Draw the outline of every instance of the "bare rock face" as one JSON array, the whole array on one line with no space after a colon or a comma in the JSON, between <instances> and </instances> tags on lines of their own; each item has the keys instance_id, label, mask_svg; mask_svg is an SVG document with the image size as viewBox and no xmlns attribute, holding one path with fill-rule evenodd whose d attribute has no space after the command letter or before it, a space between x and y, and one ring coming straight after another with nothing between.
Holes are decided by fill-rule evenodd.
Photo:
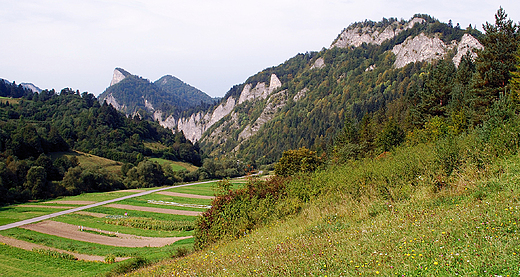
<instances>
[{"instance_id":1,"label":"bare rock face","mask_svg":"<svg viewBox=\"0 0 520 277\"><path fill-rule=\"evenodd\" d=\"M126 107L124 105L120 105L117 101L115 97L111 94L109 94L105 99L106 103L113 106L117 111L122 110Z\"/></svg>"},{"instance_id":2,"label":"bare rock face","mask_svg":"<svg viewBox=\"0 0 520 277\"><path fill-rule=\"evenodd\" d=\"M447 45L440 39L436 37L431 39L422 33L417 36L412 38L410 37L406 39L403 43L395 46L392 51L396 56L396 60L393 65L397 68L401 68L412 62L429 61L442 58L447 52L447 51L456 47L456 41L450 45Z\"/></svg>"},{"instance_id":3,"label":"bare rock face","mask_svg":"<svg viewBox=\"0 0 520 277\"><path fill-rule=\"evenodd\" d=\"M213 111L207 112L199 112L186 118L175 118L171 115L167 118L163 120L162 118L163 114L159 109L154 112L154 120L158 121L160 125L166 128L173 129L177 128L178 130L183 131L186 138L194 142L200 140L204 132L225 116L231 113L231 112L235 106L235 100L233 97L229 97L226 102L224 102L217 106Z\"/></svg>"},{"instance_id":4,"label":"bare rock face","mask_svg":"<svg viewBox=\"0 0 520 277\"><path fill-rule=\"evenodd\" d=\"M111 81L110 86L114 85L120 82L124 79L126 78L126 74L123 72L118 68L117 67L114 71L112 80Z\"/></svg>"},{"instance_id":5,"label":"bare rock face","mask_svg":"<svg viewBox=\"0 0 520 277\"><path fill-rule=\"evenodd\" d=\"M305 97L306 93L309 91L306 87L301 90L293 97L293 101L296 102Z\"/></svg>"},{"instance_id":6,"label":"bare rock face","mask_svg":"<svg viewBox=\"0 0 520 277\"><path fill-rule=\"evenodd\" d=\"M325 65L324 59L321 57L317 59L316 60L313 65L310 69L312 70L313 69L320 69L324 67Z\"/></svg>"},{"instance_id":7,"label":"bare rock face","mask_svg":"<svg viewBox=\"0 0 520 277\"><path fill-rule=\"evenodd\" d=\"M468 34L464 34L460 42L452 41L451 44L446 44L440 39L436 37L432 38L428 37L422 33L417 36L412 38L412 37L407 38L403 43L395 46L392 51L396 56L396 60L393 65L397 68L401 68L412 62L428 61L429 62L438 59L442 59L448 51L456 49L456 54L453 59L454 64L458 67L461 59L467 52L471 52L472 59L476 57L475 49L483 49L483 47L477 39Z\"/></svg>"},{"instance_id":8,"label":"bare rock face","mask_svg":"<svg viewBox=\"0 0 520 277\"><path fill-rule=\"evenodd\" d=\"M482 44L475 38L472 36L468 34L464 34L461 40L458 45L456 54L453 58L453 63L454 63L456 67L458 67L462 58L466 53L470 52L471 58L474 59L477 57L475 50L481 50L484 48Z\"/></svg>"},{"instance_id":9,"label":"bare rock face","mask_svg":"<svg viewBox=\"0 0 520 277\"><path fill-rule=\"evenodd\" d=\"M414 18L408 22L404 25L396 21L390 25L383 29L375 27L369 27L369 26L361 28L359 27L351 28L347 28L343 31L339 37L331 46L331 48L335 47L346 48L352 46L357 47L363 44L363 43L381 45L383 42L396 36L401 32L408 29L413 27L416 24L425 22L424 18Z\"/></svg>"},{"instance_id":10,"label":"bare rock face","mask_svg":"<svg viewBox=\"0 0 520 277\"><path fill-rule=\"evenodd\" d=\"M239 140L245 140L257 133L262 126L269 121L274 118L274 117L279 110L286 105L287 99L286 90L284 90L272 95L268 100L266 106L260 115L253 124L247 125L245 129L239 134Z\"/></svg>"},{"instance_id":11,"label":"bare rock face","mask_svg":"<svg viewBox=\"0 0 520 277\"><path fill-rule=\"evenodd\" d=\"M237 104L241 104L247 101L253 101L266 99L270 94L282 85L281 82L275 74L272 74L270 80L269 88L265 83L261 82L257 83L253 89L251 84L245 85L242 91L239 99Z\"/></svg>"}]
</instances>

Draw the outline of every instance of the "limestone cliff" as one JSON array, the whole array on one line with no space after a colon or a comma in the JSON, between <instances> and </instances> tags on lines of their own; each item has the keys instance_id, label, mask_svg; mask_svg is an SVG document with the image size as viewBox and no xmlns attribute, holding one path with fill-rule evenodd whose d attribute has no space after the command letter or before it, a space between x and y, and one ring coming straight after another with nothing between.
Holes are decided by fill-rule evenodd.
<instances>
[{"instance_id":1,"label":"limestone cliff","mask_svg":"<svg viewBox=\"0 0 520 277\"><path fill-rule=\"evenodd\" d=\"M396 36L403 31L412 28L416 24L420 24L426 21L422 18L414 18L408 22L402 22L396 21L385 27L370 26L360 27L355 27L352 25L345 29L336 40L332 43L331 48L336 47L344 48L352 46L357 47L361 46L363 43L381 45L383 42Z\"/></svg>"},{"instance_id":2,"label":"limestone cliff","mask_svg":"<svg viewBox=\"0 0 520 277\"><path fill-rule=\"evenodd\" d=\"M396 59L394 65L397 68L401 68L412 62L430 61L438 59L444 58L448 51L453 50L457 51L453 59L456 66L458 66L463 55L471 51L472 58L476 57L474 50L477 49L481 49L484 47L475 38L468 34L464 34L460 42L453 41L449 44L445 44L442 40L437 37L429 37L422 33L414 37L409 37L401 44L393 46L392 52L396 55Z\"/></svg>"},{"instance_id":3,"label":"limestone cliff","mask_svg":"<svg viewBox=\"0 0 520 277\"><path fill-rule=\"evenodd\" d=\"M189 117L185 118L176 118L171 115L164 120L162 120L163 115L161 111L155 111L154 115L154 119L159 121L162 126L172 129L176 129L183 132L188 140L195 141L201 140L202 134L223 118L231 113L235 107L249 101L260 101L267 98L283 84L275 74L272 74L270 80L269 87L266 83L262 82L257 83L253 88L253 84L246 84L237 100L233 97L229 97L223 101L212 110L205 112L200 112L193 114ZM217 128L210 134L207 136L214 139L219 136L222 128Z\"/></svg>"},{"instance_id":4,"label":"limestone cliff","mask_svg":"<svg viewBox=\"0 0 520 277\"><path fill-rule=\"evenodd\" d=\"M120 82L128 76L132 74L129 73L121 68L116 68L113 73L113 77L111 81L110 86L112 86Z\"/></svg>"},{"instance_id":5,"label":"limestone cliff","mask_svg":"<svg viewBox=\"0 0 520 277\"><path fill-rule=\"evenodd\" d=\"M457 52L453 59L454 64L458 67L463 56L470 52L471 57L474 59L477 57L475 50L481 50L484 48L480 42L475 38L472 36L468 34L464 34L462 38L457 47Z\"/></svg>"}]
</instances>

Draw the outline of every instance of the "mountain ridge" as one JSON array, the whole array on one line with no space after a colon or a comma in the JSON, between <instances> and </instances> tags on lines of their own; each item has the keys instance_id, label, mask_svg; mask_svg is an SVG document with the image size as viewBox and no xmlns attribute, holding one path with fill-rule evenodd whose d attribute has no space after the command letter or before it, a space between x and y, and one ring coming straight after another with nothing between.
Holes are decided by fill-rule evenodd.
<instances>
[{"instance_id":1,"label":"mountain ridge","mask_svg":"<svg viewBox=\"0 0 520 277\"><path fill-rule=\"evenodd\" d=\"M465 30L451 26L427 15L416 14L410 20L384 19L379 22L368 21L353 23L341 32L328 49L296 55L279 65L267 68L248 78L244 83L234 86L217 103L207 105L202 108L183 112L165 106L161 107L146 99L141 103L142 110L149 111L151 117L165 127L183 132L190 141L199 141L204 151L210 155L227 155L251 159L266 157L263 162L268 163L278 159L283 150L305 146L312 149L318 143L322 149L349 117L359 122L365 113L375 112L381 107L407 94L417 81L412 78L416 72L407 69L412 64L420 71L433 62L443 59L451 59L457 68L464 55L469 52L472 58L476 58L475 49L483 49L478 40L479 32L469 27ZM377 81L378 86L354 85L355 79L366 78L380 79L383 75L386 80ZM407 76L408 88L398 88L396 81L398 71ZM276 143L277 137L286 143ZM153 83L160 85L160 79ZM265 146L258 149L258 143Z\"/></svg>"}]
</instances>

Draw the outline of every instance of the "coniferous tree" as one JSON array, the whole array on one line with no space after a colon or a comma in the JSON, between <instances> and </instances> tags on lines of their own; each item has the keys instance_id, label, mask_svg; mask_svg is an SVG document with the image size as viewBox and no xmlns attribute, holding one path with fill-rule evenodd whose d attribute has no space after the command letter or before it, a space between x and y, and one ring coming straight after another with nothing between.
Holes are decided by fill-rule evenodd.
<instances>
[{"instance_id":1,"label":"coniferous tree","mask_svg":"<svg viewBox=\"0 0 520 277\"><path fill-rule=\"evenodd\" d=\"M511 20L507 18L507 15L501 7L495 15L495 25L488 22L482 26L486 34L480 39L484 49L477 52L478 56L476 62L477 78L474 92L473 107L481 117L492 102L498 99L499 95L505 91L505 87L508 83L511 76L511 72L515 70L516 59L515 58L515 53L518 47L518 43L517 39L519 26ZM483 119L478 117L477 122Z\"/></svg>"}]
</instances>

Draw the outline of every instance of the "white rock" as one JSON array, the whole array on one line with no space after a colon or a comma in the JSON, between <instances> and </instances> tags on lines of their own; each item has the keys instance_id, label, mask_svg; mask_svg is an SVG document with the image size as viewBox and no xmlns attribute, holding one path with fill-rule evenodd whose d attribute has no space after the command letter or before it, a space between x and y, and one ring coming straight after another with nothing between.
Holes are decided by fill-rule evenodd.
<instances>
[{"instance_id":1,"label":"white rock","mask_svg":"<svg viewBox=\"0 0 520 277\"><path fill-rule=\"evenodd\" d=\"M456 67L458 67L460 63L462 58L467 52L471 52L471 56L474 60L477 56L477 54L473 51L476 49L481 50L484 48L482 44L475 38L472 36L468 34L464 34L461 40L458 45L456 54L453 58L453 61Z\"/></svg>"},{"instance_id":2,"label":"white rock","mask_svg":"<svg viewBox=\"0 0 520 277\"><path fill-rule=\"evenodd\" d=\"M447 45L440 39L436 37L431 39L422 33L417 36L412 38L410 37L406 39L403 43L395 46L392 51L396 56L396 60L393 65L397 68L401 68L412 62L427 61L443 58L447 51L455 47L456 44Z\"/></svg>"},{"instance_id":3,"label":"white rock","mask_svg":"<svg viewBox=\"0 0 520 277\"><path fill-rule=\"evenodd\" d=\"M313 65L310 69L312 70L313 69L320 69L324 67L325 65L324 59L320 57L321 58L316 59L316 60Z\"/></svg>"},{"instance_id":4,"label":"white rock","mask_svg":"<svg viewBox=\"0 0 520 277\"><path fill-rule=\"evenodd\" d=\"M120 82L127 77L121 72L117 69L115 69L113 75L113 77L111 81L110 86L114 85Z\"/></svg>"}]
</instances>

